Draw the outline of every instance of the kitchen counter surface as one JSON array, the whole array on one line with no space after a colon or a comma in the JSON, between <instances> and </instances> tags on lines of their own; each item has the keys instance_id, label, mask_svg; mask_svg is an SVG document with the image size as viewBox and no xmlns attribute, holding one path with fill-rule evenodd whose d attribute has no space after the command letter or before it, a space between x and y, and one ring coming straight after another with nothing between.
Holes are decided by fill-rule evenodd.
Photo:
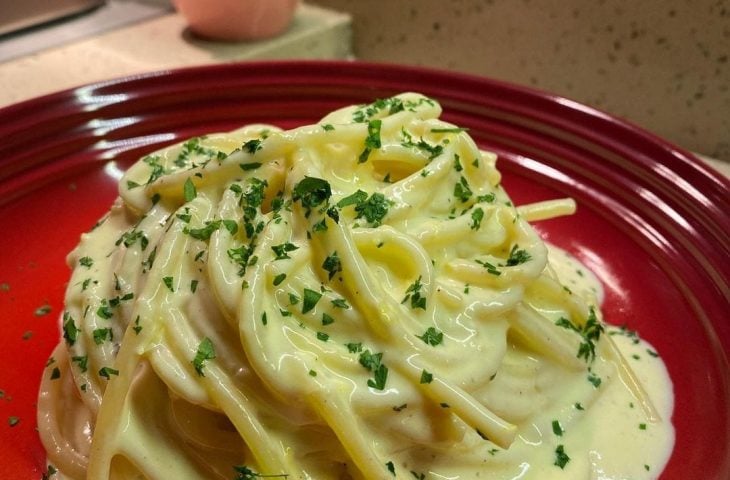
<instances>
[{"instance_id":1,"label":"kitchen counter surface","mask_svg":"<svg viewBox=\"0 0 730 480\"><path fill-rule=\"evenodd\" d=\"M0 64L0 107L56 91L94 82L152 71L215 63L245 60L306 58L315 59L337 59L352 58L351 21L350 15L302 3L289 31L274 39L256 42L226 43L207 41L194 37L187 29L185 21L180 15L174 12L75 42L5 62ZM730 177L730 164L707 157L701 157L716 169Z\"/></svg>"}]
</instances>

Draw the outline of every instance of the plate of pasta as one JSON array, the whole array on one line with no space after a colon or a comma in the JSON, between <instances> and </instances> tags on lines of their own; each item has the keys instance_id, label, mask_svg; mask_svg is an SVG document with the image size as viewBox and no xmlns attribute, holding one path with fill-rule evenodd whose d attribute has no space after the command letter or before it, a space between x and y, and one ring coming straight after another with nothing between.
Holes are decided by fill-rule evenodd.
<instances>
[{"instance_id":1,"label":"plate of pasta","mask_svg":"<svg viewBox=\"0 0 730 480\"><path fill-rule=\"evenodd\" d=\"M0 109L0 217L4 222L0 294L3 328L0 377L0 478L195 479L585 479L724 479L730 475L729 370L730 182L687 153L631 125L567 99L484 78L420 68L355 62L265 62L202 67L150 74L77 88Z\"/></svg>"}]
</instances>

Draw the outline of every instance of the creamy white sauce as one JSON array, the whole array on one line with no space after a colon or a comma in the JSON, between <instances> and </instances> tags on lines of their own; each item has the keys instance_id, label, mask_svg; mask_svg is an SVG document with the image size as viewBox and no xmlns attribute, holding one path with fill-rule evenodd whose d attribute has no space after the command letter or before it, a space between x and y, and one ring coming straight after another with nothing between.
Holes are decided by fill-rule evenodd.
<instances>
[{"instance_id":1,"label":"creamy white sauce","mask_svg":"<svg viewBox=\"0 0 730 480\"><path fill-rule=\"evenodd\" d=\"M374 124L351 122L357 107L335 112L319 124L287 132L260 125L199 140L212 154L179 154L185 147L173 146L132 166L121 182L122 197L103 224L87 235L69 259L74 271L67 295L63 330L69 335L68 317L79 331L76 342L64 341L73 360L63 380L81 399L73 402L47 381L42 388L41 435L51 458L68 478L233 478L233 465L246 465L268 475L287 474L287 480L333 480L398 478L451 479L652 479L661 472L673 448L672 387L662 360L643 341L609 331L581 347L592 315L599 322L603 291L598 278L567 252L544 243L516 211L500 186L493 153L480 152L466 134L438 120L439 106L416 95L404 95L410 107L382 117L379 146L363 161L363 138L373 135ZM335 214L318 206L308 209L292 193L307 177L325 180L331 189L328 208L359 191L382 194L388 211L376 224L351 205L339 206ZM245 208L256 192L254 177L266 179L265 200L252 211ZM251 238L241 218L254 214L255 249L246 252ZM156 162L169 171L144 188ZM289 203L275 214L270 206L279 190ZM251 140L264 142L249 152L231 150ZM540 217L559 214L560 205L540 207ZM216 225L205 239L190 231ZM88 370L80 371L81 356L88 356ZM64 406L72 405L76 415L64 417ZM247 253L258 260L236 261ZM77 467L65 460L77 454Z\"/></svg>"}]
</instances>

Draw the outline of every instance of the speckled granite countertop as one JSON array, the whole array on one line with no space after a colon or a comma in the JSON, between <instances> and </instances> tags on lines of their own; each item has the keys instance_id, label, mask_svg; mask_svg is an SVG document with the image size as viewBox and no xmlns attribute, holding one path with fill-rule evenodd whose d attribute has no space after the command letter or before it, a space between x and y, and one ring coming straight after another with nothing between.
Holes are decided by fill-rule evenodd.
<instances>
[{"instance_id":1,"label":"speckled granite countertop","mask_svg":"<svg viewBox=\"0 0 730 480\"><path fill-rule=\"evenodd\" d=\"M533 87L561 95L629 120L684 148L730 162L730 0L648 0L642 1L610 0L454 0L447 2L440 0L307 0L313 3L349 12L353 15L354 54L361 59L431 66L487 76Z\"/></svg>"},{"instance_id":2,"label":"speckled granite countertop","mask_svg":"<svg viewBox=\"0 0 730 480\"><path fill-rule=\"evenodd\" d=\"M557 93L625 118L685 148L702 153L710 164L730 177L730 2L701 0L691 4L678 0L652 1L635 3L619 0L584 2L577 0L455 0L449 3L436 0L369 1L341 0L307 0L332 9L303 4L290 31L275 41L233 46L191 38L180 15L172 13L83 40L0 64L0 107L21 100L86 83L148 71L209 63L262 58L344 58L352 55L367 60L414 64L484 75ZM351 44L351 14L354 31Z\"/></svg>"}]
</instances>

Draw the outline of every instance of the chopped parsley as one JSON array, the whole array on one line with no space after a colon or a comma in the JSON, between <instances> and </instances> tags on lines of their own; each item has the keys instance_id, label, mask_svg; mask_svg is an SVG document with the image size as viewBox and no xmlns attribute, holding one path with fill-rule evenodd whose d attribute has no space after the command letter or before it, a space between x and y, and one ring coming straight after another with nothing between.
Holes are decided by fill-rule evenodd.
<instances>
[{"instance_id":1,"label":"chopped parsley","mask_svg":"<svg viewBox=\"0 0 730 480\"><path fill-rule=\"evenodd\" d=\"M349 305L344 298L338 298L340 299L335 299L331 301L331 304L336 308L345 309L349 309L350 307Z\"/></svg>"},{"instance_id":2,"label":"chopped parsley","mask_svg":"<svg viewBox=\"0 0 730 480\"><path fill-rule=\"evenodd\" d=\"M272 246L271 248L276 255L275 260L287 259L291 258L288 254L288 252L294 251L300 248L289 242L281 244Z\"/></svg>"},{"instance_id":3,"label":"chopped parsley","mask_svg":"<svg viewBox=\"0 0 730 480\"><path fill-rule=\"evenodd\" d=\"M322 268L328 272L328 277L330 281L337 273L342 271L342 267L341 262L335 250L331 255L327 256L322 265Z\"/></svg>"},{"instance_id":4,"label":"chopped parsley","mask_svg":"<svg viewBox=\"0 0 730 480\"><path fill-rule=\"evenodd\" d=\"M331 196L331 187L327 181L319 178L305 176L305 178L295 185L292 191L292 199L295 201L301 201L302 206L308 209L316 207L327 201Z\"/></svg>"},{"instance_id":5,"label":"chopped parsley","mask_svg":"<svg viewBox=\"0 0 730 480\"><path fill-rule=\"evenodd\" d=\"M99 376L109 379L111 378L111 375L117 375L118 377L119 371L110 367L103 367L98 372Z\"/></svg>"},{"instance_id":6,"label":"chopped parsley","mask_svg":"<svg viewBox=\"0 0 730 480\"><path fill-rule=\"evenodd\" d=\"M453 195L463 203L467 202L471 197L473 193L465 177L461 176L459 182L455 184Z\"/></svg>"},{"instance_id":7,"label":"chopped parsley","mask_svg":"<svg viewBox=\"0 0 730 480\"><path fill-rule=\"evenodd\" d=\"M362 350L362 344L361 342L355 343L354 342L350 343L344 344L350 353L360 353Z\"/></svg>"},{"instance_id":8,"label":"chopped parsley","mask_svg":"<svg viewBox=\"0 0 730 480\"><path fill-rule=\"evenodd\" d=\"M367 385L372 388L379 390L383 390L387 381L388 369L382 362L382 352L380 353L373 354L368 350L366 350L359 355L359 363L374 374L374 378L368 380Z\"/></svg>"},{"instance_id":9,"label":"chopped parsley","mask_svg":"<svg viewBox=\"0 0 730 480\"><path fill-rule=\"evenodd\" d=\"M248 171L258 169L262 164L258 162L249 162L251 163L239 164L240 168L244 171Z\"/></svg>"},{"instance_id":10,"label":"chopped parsley","mask_svg":"<svg viewBox=\"0 0 730 480\"><path fill-rule=\"evenodd\" d=\"M371 224L376 227L380 225L387 214L389 206L392 203L381 193L375 192L366 200L358 203L355 207L356 219L363 218L363 217Z\"/></svg>"},{"instance_id":11,"label":"chopped parsley","mask_svg":"<svg viewBox=\"0 0 730 480\"><path fill-rule=\"evenodd\" d=\"M215 359L216 355L212 341L206 336L200 343L197 349L196 354L194 358L191 362L199 376L204 376L203 369L205 361Z\"/></svg>"},{"instance_id":12,"label":"chopped parsley","mask_svg":"<svg viewBox=\"0 0 730 480\"><path fill-rule=\"evenodd\" d=\"M441 344L443 341L443 333L435 328L430 326L424 333L424 334L418 337L425 343L434 346Z\"/></svg>"},{"instance_id":13,"label":"chopped parsley","mask_svg":"<svg viewBox=\"0 0 730 480\"><path fill-rule=\"evenodd\" d=\"M484 211L480 208L476 208L472 211L471 216L472 220L471 229L473 230L477 230L480 228L484 215Z\"/></svg>"},{"instance_id":14,"label":"chopped parsley","mask_svg":"<svg viewBox=\"0 0 730 480\"><path fill-rule=\"evenodd\" d=\"M602 379L592 372L590 372L587 378L590 383L595 387L593 388L599 388L602 382Z\"/></svg>"},{"instance_id":15,"label":"chopped parsley","mask_svg":"<svg viewBox=\"0 0 730 480\"><path fill-rule=\"evenodd\" d=\"M553 433L557 436L562 436L564 432L564 430L562 426L558 420L553 420L552 423L552 429Z\"/></svg>"},{"instance_id":16,"label":"chopped parsley","mask_svg":"<svg viewBox=\"0 0 730 480\"><path fill-rule=\"evenodd\" d=\"M262 141L259 139L253 139L244 143L241 148L247 153L254 154L262 148Z\"/></svg>"},{"instance_id":17,"label":"chopped parsley","mask_svg":"<svg viewBox=\"0 0 730 480\"><path fill-rule=\"evenodd\" d=\"M422 276L418 275L420 276L406 289L406 294L401 303L404 303L410 299L411 308L413 309L420 308L424 310L426 309L426 298L421 296L421 290L422 286L421 281Z\"/></svg>"},{"instance_id":18,"label":"chopped parsley","mask_svg":"<svg viewBox=\"0 0 730 480\"><path fill-rule=\"evenodd\" d=\"M390 473L394 476L396 476L394 463L391 461L389 461L385 463L386 467Z\"/></svg>"},{"instance_id":19,"label":"chopped parsley","mask_svg":"<svg viewBox=\"0 0 730 480\"><path fill-rule=\"evenodd\" d=\"M69 346L73 346L78 337L80 330L76 326L73 318L68 312L64 312L63 317L63 338L65 339Z\"/></svg>"},{"instance_id":20,"label":"chopped parsley","mask_svg":"<svg viewBox=\"0 0 730 480\"><path fill-rule=\"evenodd\" d=\"M487 261L475 260L476 262L486 268L487 272L490 274L497 276L501 275L501 271L498 270L496 266Z\"/></svg>"},{"instance_id":21,"label":"chopped parsley","mask_svg":"<svg viewBox=\"0 0 730 480\"><path fill-rule=\"evenodd\" d=\"M321 341L326 342L328 341L330 336L327 333L323 332L317 332L316 335L317 339Z\"/></svg>"},{"instance_id":22,"label":"chopped parsley","mask_svg":"<svg viewBox=\"0 0 730 480\"><path fill-rule=\"evenodd\" d=\"M518 245L515 244L512 248L510 252L509 257L506 264L508 266L515 266L524 263L528 261L532 258L528 251L523 249L519 249Z\"/></svg>"},{"instance_id":23,"label":"chopped parsley","mask_svg":"<svg viewBox=\"0 0 730 480\"><path fill-rule=\"evenodd\" d=\"M169 276L165 276L167 277L163 277L163 282L168 289L172 292L174 292L174 287L173 283L174 281L173 277Z\"/></svg>"},{"instance_id":24,"label":"chopped parsley","mask_svg":"<svg viewBox=\"0 0 730 480\"><path fill-rule=\"evenodd\" d=\"M101 328L93 330L93 339L96 345L101 345L105 340L112 341L113 339L113 332L111 328Z\"/></svg>"},{"instance_id":25,"label":"chopped parsley","mask_svg":"<svg viewBox=\"0 0 730 480\"><path fill-rule=\"evenodd\" d=\"M195 186L191 179L192 178L187 178L184 184L183 188L183 192L184 198L186 202L190 202L197 197L197 191Z\"/></svg>"},{"instance_id":26,"label":"chopped parsley","mask_svg":"<svg viewBox=\"0 0 730 480\"><path fill-rule=\"evenodd\" d=\"M20 418L17 416L9 416L8 419L8 424L10 427L14 427L20 422Z\"/></svg>"},{"instance_id":27,"label":"chopped parsley","mask_svg":"<svg viewBox=\"0 0 730 480\"><path fill-rule=\"evenodd\" d=\"M34 311L34 315L38 317L47 315L47 314L51 313L52 309L50 305L46 304L45 304L35 309L37 310Z\"/></svg>"},{"instance_id":28,"label":"chopped parsley","mask_svg":"<svg viewBox=\"0 0 730 480\"><path fill-rule=\"evenodd\" d=\"M557 325L575 332L581 336L583 341L580 343L577 355L578 358L582 358L587 362L592 362L596 356L596 344L599 340L601 335L605 329L598 319L595 313L595 309L591 307L589 312L589 316L584 325L579 327L569 320L563 317L559 318L556 322Z\"/></svg>"},{"instance_id":29,"label":"chopped parsley","mask_svg":"<svg viewBox=\"0 0 730 480\"><path fill-rule=\"evenodd\" d=\"M420 380L421 385L422 384L430 384L433 380L433 374L424 369L422 372Z\"/></svg>"},{"instance_id":30,"label":"chopped parsley","mask_svg":"<svg viewBox=\"0 0 730 480\"><path fill-rule=\"evenodd\" d=\"M303 294L302 311L303 314L308 312L315 308L316 304L318 303L322 296L322 294L316 291L304 288Z\"/></svg>"},{"instance_id":31,"label":"chopped parsley","mask_svg":"<svg viewBox=\"0 0 730 480\"><path fill-rule=\"evenodd\" d=\"M368 133L364 143L364 148L358 159L358 163L365 163L372 151L381 147L381 142L380 133L382 122L380 119L369 120L367 128Z\"/></svg>"},{"instance_id":32,"label":"chopped parsley","mask_svg":"<svg viewBox=\"0 0 730 480\"><path fill-rule=\"evenodd\" d=\"M343 208L350 205L358 205L362 203L367 200L368 196L367 192L358 189L357 191L350 195L339 200L336 205L340 208Z\"/></svg>"},{"instance_id":33,"label":"chopped parsley","mask_svg":"<svg viewBox=\"0 0 730 480\"><path fill-rule=\"evenodd\" d=\"M262 474L258 473L244 465L240 466L233 466L233 469L236 474L235 480L257 480L261 478L278 478L285 479L290 475L286 474L277 474L273 475L267 474ZM316 371L314 375L311 376L316 376ZM313 373L310 371L310 375Z\"/></svg>"},{"instance_id":34,"label":"chopped parsley","mask_svg":"<svg viewBox=\"0 0 730 480\"><path fill-rule=\"evenodd\" d=\"M183 233L188 235L196 239L205 241L210 239L210 236L217 230L218 230L221 224L220 220L213 221L206 221L203 227L197 228L192 228L184 227Z\"/></svg>"},{"instance_id":35,"label":"chopped parsley","mask_svg":"<svg viewBox=\"0 0 730 480\"><path fill-rule=\"evenodd\" d=\"M285 273L281 273L281 274L276 275L273 280L273 285L276 286L280 285L285 279L286 278L286 274Z\"/></svg>"},{"instance_id":36,"label":"chopped parsley","mask_svg":"<svg viewBox=\"0 0 730 480\"><path fill-rule=\"evenodd\" d=\"M71 357L71 361L77 364L82 373L86 372L88 368L88 356L86 355L84 356L73 356Z\"/></svg>"},{"instance_id":37,"label":"chopped parsley","mask_svg":"<svg viewBox=\"0 0 730 480\"><path fill-rule=\"evenodd\" d=\"M324 326L332 324L335 321L333 317L332 317L326 313L323 313L322 318L322 325Z\"/></svg>"},{"instance_id":38,"label":"chopped parsley","mask_svg":"<svg viewBox=\"0 0 730 480\"><path fill-rule=\"evenodd\" d=\"M90 257L86 256L79 258L79 264L82 266L89 268L94 265L93 264L93 259Z\"/></svg>"},{"instance_id":39,"label":"chopped parsley","mask_svg":"<svg viewBox=\"0 0 730 480\"><path fill-rule=\"evenodd\" d=\"M565 452L563 444L558 445L555 451L555 455L556 455L554 464L562 469L563 469L570 460L570 458Z\"/></svg>"}]
</instances>

